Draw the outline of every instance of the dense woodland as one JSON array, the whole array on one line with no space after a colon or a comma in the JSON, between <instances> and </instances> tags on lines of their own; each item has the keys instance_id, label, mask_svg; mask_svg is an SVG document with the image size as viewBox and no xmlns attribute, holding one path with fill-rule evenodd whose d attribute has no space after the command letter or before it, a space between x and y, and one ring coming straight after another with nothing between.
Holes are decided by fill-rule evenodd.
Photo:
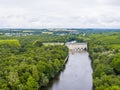
<instances>
[{"instance_id":1,"label":"dense woodland","mask_svg":"<svg viewBox=\"0 0 120 90\"><path fill-rule=\"evenodd\" d=\"M88 34L84 36L82 35L66 35L62 36L58 35L52 35L44 34L33 36L23 36L19 37L11 36L0 36L0 90L38 90L39 87L46 86L49 82L50 79L54 78L55 75L64 67L65 63L64 64L65 59L68 55L68 48L64 45L45 45L42 43L57 42L61 42L66 43L64 42L75 40L78 42L88 42L88 51L90 55L92 61L93 73L93 79L94 87L92 87L96 90L120 90L120 33L110 32L111 33L106 32L108 33L92 34Z\"/></svg>"},{"instance_id":2,"label":"dense woodland","mask_svg":"<svg viewBox=\"0 0 120 90\"><path fill-rule=\"evenodd\" d=\"M89 52L92 60L93 72L93 79L94 87L92 87L96 90L120 90L120 33L107 33L105 34L95 34L89 35L90 40L88 41L89 43Z\"/></svg>"},{"instance_id":3,"label":"dense woodland","mask_svg":"<svg viewBox=\"0 0 120 90\"><path fill-rule=\"evenodd\" d=\"M68 52L68 48L64 45L52 45L54 46L46 45L48 46L42 44L42 42L46 41L47 42L52 42L56 41L60 42L66 39L62 39L67 37L64 37L60 38L60 36L48 36L49 38L45 37L47 36L41 35L43 36L35 36L17 37L13 37L1 36L0 39L0 90L38 90L39 87L47 85L50 79L51 79L64 67L65 63L64 64L66 56L67 58ZM54 38L55 37L57 38Z\"/></svg>"}]
</instances>

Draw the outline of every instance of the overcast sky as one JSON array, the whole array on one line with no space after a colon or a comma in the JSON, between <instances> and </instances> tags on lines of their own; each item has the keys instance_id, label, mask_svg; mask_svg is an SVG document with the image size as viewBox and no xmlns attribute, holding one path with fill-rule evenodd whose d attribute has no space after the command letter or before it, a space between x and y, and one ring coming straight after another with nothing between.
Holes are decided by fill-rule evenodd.
<instances>
[{"instance_id":1,"label":"overcast sky","mask_svg":"<svg viewBox=\"0 0 120 90\"><path fill-rule=\"evenodd\" d=\"M0 0L0 28L58 28L72 27L75 28L88 28L92 27L95 28L100 27L115 28L119 28L120 26L120 0Z\"/></svg>"}]
</instances>

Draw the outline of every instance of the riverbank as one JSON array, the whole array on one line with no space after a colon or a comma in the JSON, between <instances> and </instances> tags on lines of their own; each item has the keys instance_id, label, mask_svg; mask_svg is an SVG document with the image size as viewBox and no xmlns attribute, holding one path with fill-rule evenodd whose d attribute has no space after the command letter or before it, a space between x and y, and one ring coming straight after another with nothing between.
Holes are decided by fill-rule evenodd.
<instances>
[{"instance_id":1,"label":"riverbank","mask_svg":"<svg viewBox=\"0 0 120 90\"><path fill-rule=\"evenodd\" d=\"M63 67L62 65L61 68L54 76L55 77L52 77L49 81L46 86L42 86L38 89L40 90L46 88L51 82L52 81L63 71L68 60L69 56L69 54L65 59L63 63Z\"/></svg>"},{"instance_id":2,"label":"riverbank","mask_svg":"<svg viewBox=\"0 0 120 90\"><path fill-rule=\"evenodd\" d=\"M94 90L120 90L120 67L119 69L120 63L120 34L118 33L105 33L103 34L97 34L90 36L89 47L89 51L92 62L92 66L94 71L93 74L93 86Z\"/></svg>"},{"instance_id":3,"label":"riverbank","mask_svg":"<svg viewBox=\"0 0 120 90\"><path fill-rule=\"evenodd\" d=\"M68 60L69 56L69 54L65 59L64 64L66 64Z\"/></svg>"}]
</instances>

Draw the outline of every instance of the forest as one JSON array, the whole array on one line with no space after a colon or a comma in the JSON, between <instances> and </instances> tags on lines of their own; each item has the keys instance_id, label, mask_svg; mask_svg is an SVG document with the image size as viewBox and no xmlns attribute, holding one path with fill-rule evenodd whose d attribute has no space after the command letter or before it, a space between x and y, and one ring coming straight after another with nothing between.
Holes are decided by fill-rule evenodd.
<instances>
[{"instance_id":1,"label":"forest","mask_svg":"<svg viewBox=\"0 0 120 90\"><path fill-rule=\"evenodd\" d=\"M89 38L88 44L89 48L89 50L88 50L92 61L93 73L93 78L94 90L120 90L120 33L117 33L113 32L115 33L110 33L96 34L92 34L88 36Z\"/></svg>"},{"instance_id":2,"label":"forest","mask_svg":"<svg viewBox=\"0 0 120 90\"><path fill-rule=\"evenodd\" d=\"M56 74L62 70L65 64L65 60L68 55L68 48L64 45L47 45L47 46L43 44L44 41L48 42L52 42L56 41L60 42L67 39L66 38L66 36L61 38L60 36L47 36L50 38L46 38L46 36L43 35L39 36L32 36L20 37L16 37L0 36L0 90L39 90L37 89L43 86L46 86L52 78L54 78ZM68 39L71 37L67 38ZM64 37L65 39L63 39Z\"/></svg>"},{"instance_id":3,"label":"forest","mask_svg":"<svg viewBox=\"0 0 120 90\"><path fill-rule=\"evenodd\" d=\"M102 33L96 33L86 34L85 36L81 35L63 35L65 36L57 35L52 35L44 34L28 36L19 36L21 37L13 36L0 36L0 90L37 90L41 87L46 86L52 78L53 78L64 68L65 64L65 60L68 55L68 49L64 44L67 42L75 40L78 42L87 42L88 44L88 49L89 55L92 61L93 75L93 89L96 90L120 90L120 33L118 32L110 32L104 33L106 32ZM44 43L52 43L50 42L64 43L63 45L44 45Z\"/></svg>"}]
</instances>

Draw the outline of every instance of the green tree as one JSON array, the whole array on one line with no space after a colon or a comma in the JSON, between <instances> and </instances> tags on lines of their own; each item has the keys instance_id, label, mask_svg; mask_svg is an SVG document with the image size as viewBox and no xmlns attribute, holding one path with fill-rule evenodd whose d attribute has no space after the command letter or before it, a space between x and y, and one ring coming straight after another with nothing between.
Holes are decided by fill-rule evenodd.
<instances>
[{"instance_id":1,"label":"green tree","mask_svg":"<svg viewBox=\"0 0 120 90\"><path fill-rule=\"evenodd\" d=\"M16 90L18 88L19 80L18 73L13 71L12 70L9 74L8 78L9 82L8 80L10 86L12 90Z\"/></svg>"},{"instance_id":2,"label":"green tree","mask_svg":"<svg viewBox=\"0 0 120 90\"><path fill-rule=\"evenodd\" d=\"M32 75L35 80L38 81L39 79L38 71L36 66L35 65L31 66L33 67L32 71Z\"/></svg>"},{"instance_id":3,"label":"green tree","mask_svg":"<svg viewBox=\"0 0 120 90\"><path fill-rule=\"evenodd\" d=\"M38 84L32 76L29 76L28 80L27 81L27 89L30 90L38 90L38 86L40 86Z\"/></svg>"},{"instance_id":4,"label":"green tree","mask_svg":"<svg viewBox=\"0 0 120 90\"><path fill-rule=\"evenodd\" d=\"M112 59L111 65L114 69L116 73L116 74L120 74L120 54L117 54L113 60Z\"/></svg>"},{"instance_id":5,"label":"green tree","mask_svg":"<svg viewBox=\"0 0 120 90\"><path fill-rule=\"evenodd\" d=\"M44 46L43 45L43 43L42 42L37 40L38 41L36 41L32 44L38 47Z\"/></svg>"}]
</instances>

